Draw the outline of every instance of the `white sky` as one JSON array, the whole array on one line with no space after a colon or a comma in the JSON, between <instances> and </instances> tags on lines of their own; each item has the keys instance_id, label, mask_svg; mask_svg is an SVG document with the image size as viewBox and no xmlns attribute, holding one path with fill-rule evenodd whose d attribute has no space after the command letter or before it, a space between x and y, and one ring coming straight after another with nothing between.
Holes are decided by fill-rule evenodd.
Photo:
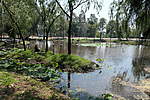
<instances>
[{"instance_id":1,"label":"white sky","mask_svg":"<svg viewBox=\"0 0 150 100\"><path fill-rule=\"evenodd\" d=\"M102 18L103 17L107 19L107 23L109 19L109 17L108 12L109 14L110 3L114 1L112 0L102 0L103 5L102 6L102 10L100 12L99 16L97 15L96 10L91 7L89 10L88 12L87 10L86 17L87 18L91 17L90 16L90 14L95 14L98 19ZM80 9L78 9L74 12L79 12L80 14Z\"/></svg>"}]
</instances>

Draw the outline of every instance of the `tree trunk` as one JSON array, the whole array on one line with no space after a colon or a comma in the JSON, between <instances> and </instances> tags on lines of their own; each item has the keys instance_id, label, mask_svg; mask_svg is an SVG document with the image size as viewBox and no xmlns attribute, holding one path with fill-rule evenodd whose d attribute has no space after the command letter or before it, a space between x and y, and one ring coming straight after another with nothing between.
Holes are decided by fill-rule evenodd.
<instances>
[{"instance_id":1,"label":"tree trunk","mask_svg":"<svg viewBox=\"0 0 150 100\"><path fill-rule=\"evenodd\" d=\"M100 31L100 42L102 39L102 33Z\"/></svg>"},{"instance_id":2,"label":"tree trunk","mask_svg":"<svg viewBox=\"0 0 150 100\"><path fill-rule=\"evenodd\" d=\"M49 51L48 50L48 31L46 34L46 47L45 52Z\"/></svg>"},{"instance_id":3,"label":"tree trunk","mask_svg":"<svg viewBox=\"0 0 150 100\"><path fill-rule=\"evenodd\" d=\"M69 23L68 34L68 54L71 54L71 40L72 28L72 19L73 11L70 7L71 10L70 11Z\"/></svg>"},{"instance_id":4,"label":"tree trunk","mask_svg":"<svg viewBox=\"0 0 150 100\"><path fill-rule=\"evenodd\" d=\"M43 37L43 40L45 40L45 33L46 31L45 30L46 26L44 25ZM44 23L45 25L45 22Z\"/></svg>"}]
</instances>

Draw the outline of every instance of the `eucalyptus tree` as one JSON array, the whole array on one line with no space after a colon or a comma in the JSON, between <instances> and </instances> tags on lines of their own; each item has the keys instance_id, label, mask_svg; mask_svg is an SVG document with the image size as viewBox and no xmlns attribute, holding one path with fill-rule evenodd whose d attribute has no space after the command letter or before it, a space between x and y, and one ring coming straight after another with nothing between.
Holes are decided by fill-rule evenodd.
<instances>
[{"instance_id":1,"label":"eucalyptus tree","mask_svg":"<svg viewBox=\"0 0 150 100\"><path fill-rule=\"evenodd\" d=\"M65 1L65 0L62 2L65 3L66 8L65 10L65 6L64 8L59 0L55 0L62 10L66 15L69 19L69 26L67 34L68 32L68 54L71 54L71 42L72 30L72 26L73 16L74 10L81 6L84 6L82 7L86 9L84 10L88 10L90 7L92 3L94 6L94 8L96 8L98 12L101 8L101 6L99 2L97 1L99 0L69 0Z\"/></svg>"},{"instance_id":2,"label":"eucalyptus tree","mask_svg":"<svg viewBox=\"0 0 150 100\"><path fill-rule=\"evenodd\" d=\"M100 42L102 38L102 34L104 33L104 30L106 26L106 19L105 18L101 18L99 22L98 28L100 32Z\"/></svg>"}]
</instances>

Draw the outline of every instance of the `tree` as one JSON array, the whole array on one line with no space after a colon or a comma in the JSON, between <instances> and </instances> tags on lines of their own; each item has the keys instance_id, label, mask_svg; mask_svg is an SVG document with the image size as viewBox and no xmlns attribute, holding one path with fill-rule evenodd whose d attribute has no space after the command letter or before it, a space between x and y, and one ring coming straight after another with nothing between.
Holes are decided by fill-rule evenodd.
<instances>
[{"instance_id":1,"label":"tree","mask_svg":"<svg viewBox=\"0 0 150 100\"><path fill-rule=\"evenodd\" d=\"M131 17L129 13L128 15L129 10L129 6L127 5L125 5L127 4L123 2L121 3L120 4L120 9L122 9L122 17L123 15L122 20L123 18L121 25L122 23L122 29L121 27L123 34L124 32L126 36L125 36L127 40L128 40L130 33L130 26L129 21L130 23L130 17Z\"/></svg>"},{"instance_id":2,"label":"tree","mask_svg":"<svg viewBox=\"0 0 150 100\"><path fill-rule=\"evenodd\" d=\"M40 17L42 23L43 35L43 40L45 40L45 35L46 37L46 46L45 50L47 53L48 49L48 40L49 34L51 30L51 28L53 25L55 21L60 15L61 12L60 12L59 8L56 4L55 0L49 0L51 1L47 0L37 0L36 3L35 3L31 1L27 1L31 4L29 5L32 5L38 13Z\"/></svg>"},{"instance_id":3,"label":"tree","mask_svg":"<svg viewBox=\"0 0 150 100\"><path fill-rule=\"evenodd\" d=\"M20 36L20 38L21 38L23 42L24 50L26 50L25 42L23 36L21 32L21 30L17 22L12 14L12 13L8 7L7 8L6 2L2 1L2 4L4 8L7 12L12 22L16 27ZM8 2L7 1L7 3L8 3Z\"/></svg>"},{"instance_id":4,"label":"tree","mask_svg":"<svg viewBox=\"0 0 150 100\"><path fill-rule=\"evenodd\" d=\"M135 23L136 29L137 29L139 34L139 39L141 35L143 35L145 39L150 38L150 33L149 35L150 31L150 23L149 25L150 21L149 17L150 15L150 0L123 0L122 3L127 6L129 10L128 9L126 13L131 16L129 17L131 18L129 18L134 25Z\"/></svg>"},{"instance_id":5,"label":"tree","mask_svg":"<svg viewBox=\"0 0 150 100\"><path fill-rule=\"evenodd\" d=\"M94 0L96 1L90 0L67 0L66 6L69 11L69 13L66 11L65 10L62 6L58 0L55 0L62 10L66 15L69 19L69 26L67 34L68 32L68 54L71 54L71 43L72 29L73 14L73 13L75 9L77 9L79 6L84 5L85 8L86 6L86 10L89 8L91 4L94 4L94 6L97 10L101 9L101 6L98 1Z\"/></svg>"},{"instance_id":6,"label":"tree","mask_svg":"<svg viewBox=\"0 0 150 100\"><path fill-rule=\"evenodd\" d=\"M105 18L101 18L99 23L98 28L100 32L100 40L101 42L102 35L104 32L105 27L106 23L106 19Z\"/></svg>"},{"instance_id":7,"label":"tree","mask_svg":"<svg viewBox=\"0 0 150 100\"><path fill-rule=\"evenodd\" d=\"M68 26L68 21L66 19L64 14L62 13L58 19L58 20L55 21L55 24L53 29L56 29L57 31L57 36L59 36L63 37L63 40L66 35L66 31ZM62 25L62 23L63 23L63 24Z\"/></svg>"},{"instance_id":8,"label":"tree","mask_svg":"<svg viewBox=\"0 0 150 100\"><path fill-rule=\"evenodd\" d=\"M122 36L121 25L122 15L121 2L120 0L116 0L118 1L113 1L111 4L111 8L110 6L111 11L110 15L112 19L110 20L114 20L115 17L116 25L116 31L115 29L118 40L122 40L120 39L124 36Z\"/></svg>"},{"instance_id":9,"label":"tree","mask_svg":"<svg viewBox=\"0 0 150 100\"><path fill-rule=\"evenodd\" d=\"M114 20L110 20L106 26L106 34L109 34L109 37L112 38L112 37L116 37L116 21Z\"/></svg>"},{"instance_id":10,"label":"tree","mask_svg":"<svg viewBox=\"0 0 150 100\"><path fill-rule=\"evenodd\" d=\"M81 35L82 37L86 36L87 31L88 27L87 29L88 26L87 25L85 12L82 10L81 11L79 15L79 23L78 24L79 28L79 32L78 32L80 37Z\"/></svg>"},{"instance_id":11,"label":"tree","mask_svg":"<svg viewBox=\"0 0 150 100\"><path fill-rule=\"evenodd\" d=\"M2 18L3 16L2 22L3 20L3 27L4 25L3 33L4 31L10 34L7 34L11 37L13 37L15 41L16 35L17 35L21 38L23 42L24 50L26 50L25 41L25 39L29 37L31 35L30 32L32 25L34 17L35 19L36 17L36 13L33 8L29 5L28 4L25 0L3 0L2 3L3 11Z\"/></svg>"}]
</instances>

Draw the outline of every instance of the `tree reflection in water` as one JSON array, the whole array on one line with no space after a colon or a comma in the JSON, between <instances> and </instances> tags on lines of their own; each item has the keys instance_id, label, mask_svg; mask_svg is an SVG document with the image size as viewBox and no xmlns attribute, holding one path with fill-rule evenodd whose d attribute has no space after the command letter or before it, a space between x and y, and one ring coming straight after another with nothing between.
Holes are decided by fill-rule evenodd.
<instances>
[{"instance_id":1,"label":"tree reflection in water","mask_svg":"<svg viewBox=\"0 0 150 100\"><path fill-rule=\"evenodd\" d=\"M132 62L133 68L132 66L133 74L137 79L138 82L141 78L141 77L145 77L150 75L144 71L144 68L149 67L150 67L150 55L147 54L149 54L148 51L149 53L149 48L142 46L144 47L138 47L137 53L135 54L137 54L135 60L134 58Z\"/></svg>"}]
</instances>

